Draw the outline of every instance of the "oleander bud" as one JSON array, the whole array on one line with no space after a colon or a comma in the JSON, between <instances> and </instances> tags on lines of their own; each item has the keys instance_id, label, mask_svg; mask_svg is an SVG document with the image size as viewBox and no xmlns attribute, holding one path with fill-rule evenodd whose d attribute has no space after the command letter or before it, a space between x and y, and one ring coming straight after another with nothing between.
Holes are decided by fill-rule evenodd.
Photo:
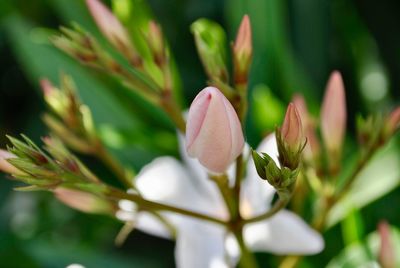
<instances>
[{"instance_id":1,"label":"oleander bud","mask_svg":"<svg viewBox=\"0 0 400 268\"><path fill-rule=\"evenodd\" d=\"M130 37L126 29L116 17L103 3L98 0L86 0L86 3L89 10L98 27L111 44L123 54L127 57L134 66L139 67L142 65L142 60L136 49L131 41Z\"/></svg>"},{"instance_id":2,"label":"oleander bud","mask_svg":"<svg viewBox=\"0 0 400 268\"><path fill-rule=\"evenodd\" d=\"M191 31L194 35L196 47L204 68L210 80L212 81L217 80L215 81L229 82L229 77L228 72L226 64L226 35L224 29L218 24L212 21L205 19L200 19L191 24Z\"/></svg>"},{"instance_id":3,"label":"oleander bud","mask_svg":"<svg viewBox=\"0 0 400 268\"><path fill-rule=\"evenodd\" d=\"M248 74L250 67L252 59L252 33L250 21L249 16L245 15L243 18L238 31L237 36L232 49L233 50L234 68L234 75L235 83L239 84L242 83L247 83L248 78Z\"/></svg>"},{"instance_id":4,"label":"oleander bud","mask_svg":"<svg viewBox=\"0 0 400 268\"><path fill-rule=\"evenodd\" d=\"M330 155L330 161L335 162L339 161L345 135L346 125L346 116L347 118L346 106L345 91L341 75L338 71L333 71L327 84L326 90L321 109L321 132L323 140L329 155Z\"/></svg>"},{"instance_id":5,"label":"oleander bud","mask_svg":"<svg viewBox=\"0 0 400 268\"><path fill-rule=\"evenodd\" d=\"M242 152L244 144L244 139L241 124L235 111L231 104L221 92L216 87L207 87L199 93L191 104L188 117L186 131L186 145L189 156L197 158L201 164L211 171L218 173L223 173L227 168Z\"/></svg>"},{"instance_id":6,"label":"oleander bud","mask_svg":"<svg viewBox=\"0 0 400 268\"><path fill-rule=\"evenodd\" d=\"M400 127L400 107L398 107L392 111L386 119L384 123L383 130L383 138L387 139L386 140L392 136Z\"/></svg>"},{"instance_id":7,"label":"oleander bud","mask_svg":"<svg viewBox=\"0 0 400 268\"><path fill-rule=\"evenodd\" d=\"M303 127L303 131L307 140L307 144L305 146L303 154L304 156L304 160L308 162L318 162L319 157L320 153L320 145L317 136L315 127L315 123L308 111L306 103L303 96L296 94L293 98L293 102L297 109L299 113Z\"/></svg>"},{"instance_id":8,"label":"oleander bud","mask_svg":"<svg viewBox=\"0 0 400 268\"><path fill-rule=\"evenodd\" d=\"M113 214L115 209L112 204L98 196L94 194L78 190L62 187L58 187L53 191L56 198L62 202L70 207L86 213L103 214Z\"/></svg>"},{"instance_id":9,"label":"oleander bud","mask_svg":"<svg viewBox=\"0 0 400 268\"><path fill-rule=\"evenodd\" d=\"M383 221L379 223L378 228L380 239L380 246L378 258L379 264L380 264L382 268L393 268L397 267L396 264L396 254L393 243L391 237L390 225L387 222Z\"/></svg>"},{"instance_id":10,"label":"oleander bud","mask_svg":"<svg viewBox=\"0 0 400 268\"><path fill-rule=\"evenodd\" d=\"M287 110L282 127L277 129L276 133L279 155L279 160L282 166L283 167L287 167L292 170L296 170L299 165L301 154L305 146L306 142L303 132L303 128L300 116L294 104L290 103L288 106Z\"/></svg>"}]
</instances>

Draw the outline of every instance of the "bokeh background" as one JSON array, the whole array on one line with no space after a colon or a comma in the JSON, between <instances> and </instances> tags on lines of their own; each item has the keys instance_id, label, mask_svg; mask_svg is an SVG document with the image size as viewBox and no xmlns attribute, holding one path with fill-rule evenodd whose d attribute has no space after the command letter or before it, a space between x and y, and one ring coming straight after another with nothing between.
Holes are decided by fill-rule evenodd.
<instances>
[{"instance_id":1,"label":"bokeh background","mask_svg":"<svg viewBox=\"0 0 400 268\"><path fill-rule=\"evenodd\" d=\"M198 91L206 85L206 78L195 49L189 25L202 16L217 21L227 30L229 40L233 40L241 17L246 13L250 15L254 38L254 60L250 80L251 86L250 99L252 103L246 134L249 142L254 145L281 120L285 107L295 91L304 94L312 112L317 114L328 76L332 70L340 70L344 78L349 114L346 160L354 157L354 128L356 115L380 111L386 112L400 103L400 2L395 0L374 1L370 0L349 1L345 0L168 0L131 0L133 8L138 7L154 14L163 27L175 57L182 80L183 104L188 105ZM121 161L137 170L158 155L177 155L176 142L172 126L162 113L140 102L137 96L123 88L114 80L83 68L51 45L47 39L59 26L77 22L92 32L98 32L81 0L0 0L0 146L5 147L7 143L6 134L15 136L24 133L37 142L48 132L40 119L45 107L37 81L42 77L48 77L56 83L62 71L75 78L82 100L92 109L96 123L109 148ZM46 192L19 193L12 190L17 184L0 174L0 267L63 267L72 263L79 263L89 267L174 267L173 251L174 243L134 231L122 247L115 247L113 241L122 224L108 217L82 214L64 206ZM325 233L327 248L322 254L308 258L303 267L324 267L336 256L343 256L343 248L357 242L366 242L366 235L374 231L379 220L386 219L394 226L400 225L400 173L397 168L400 164L394 156L390 167L378 168L369 181L377 185L386 178L384 174L392 172L391 181L380 190L365 193L367 201L360 210L357 205L340 223L335 225ZM279 259L264 253L257 253L257 257L264 267L274 267ZM93 159L84 158L97 173L110 175L108 171ZM389 153L399 156L399 138L389 144ZM114 0L114 4L127 0Z\"/></svg>"}]
</instances>

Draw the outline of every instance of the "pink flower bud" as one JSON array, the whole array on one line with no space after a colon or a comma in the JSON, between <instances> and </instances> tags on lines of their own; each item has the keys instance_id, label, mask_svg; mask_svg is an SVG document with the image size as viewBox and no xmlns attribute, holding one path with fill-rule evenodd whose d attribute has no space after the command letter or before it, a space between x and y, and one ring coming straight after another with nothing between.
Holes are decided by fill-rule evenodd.
<instances>
[{"instance_id":1,"label":"pink flower bud","mask_svg":"<svg viewBox=\"0 0 400 268\"><path fill-rule=\"evenodd\" d=\"M241 154L244 144L244 139L240 122L236 113L230 102L226 98L216 87L207 87L199 93L191 104L188 117L186 131L186 145L189 156L197 158L201 164L213 172L219 173L223 173L232 162Z\"/></svg>"},{"instance_id":2,"label":"pink flower bud","mask_svg":"<svg viewBox=\"0 0 400 268\"><path fill-rule=\"evenodd\" d=\"M394 134L400 127L400 107L398 107L390 113L386 120L384 128L384 134L385 138L388 138Z\"/></svg>"},{"instance_id":3,"label":"pink flower bud","mask_svg":"<svg viewBox=\"0 0 400 268\"><path fill-rule=\"evenodd\" d=\"M58 188L54 190L55 197L62 202L70 207L86 213L95 213L106 214L113 211L113 209L111 204L97 196L93 194L77 190L70 189L66 188Z\"/></svg>"},{"instance_id":4,"label":"pink flower bud","mask_svg":"<svg viewBox=\"0 0 400 268\"><path fill-rule=\"evenodd\" d=\"M112 45L118 49L122 53L128 57L134 63L138 63L140 60L127 32L125 28L110 10L102 3L98 0L86 0L86 3L91 14L100 30Z\"/></svg>"},{"instance_id":5,"label":"pink flower bud","mask_svg":"<svg viewBox=\"0 0 400 268\"><path fill-rule=\"evenodd\" d=\"M298 152L300 148L304 145L304 140L305 140L303 132L303 128L300 116L294 104L290 103L288 106L284 121L280 131L281 136L281 140L287 145L288 149L292 152Z\"/></svg>"},{"instance_id":6,"label":"pink flower bud","mask_svg":"<svg viewBox=\"0 0 400 268\"><path fill-rule=\"evenodd\" d=\"M307 106L303 96L296 94L293 98L293 102L298 110L302 123L303 127L303 131L307 139L307 143L304 150L304 156L306 160L312 160L318 158L320 151L320 145L316 134L314 121L313 120L308 112Z\"/></svg>"},{"instance_id":7,"label":"pink flower bud","mask_svg":"<svg viewBox=\"0 0 400 268\"><path fill-rule=\"evenodd\" d=\"M252 34L250 20L248 15L245 15L243 18L238 31L235 43L233 49L237 55L246 55L248 58L252 53Z\"/></svg>"},{"instance_id":8,"label":"pink flower bud","mask_svg":"<svg viewBox=\"0 0 400 268\"><path fill-rule=\"evenodd\" d=\"M7 159L15 158L17 157L13 154L5 150L1 150L0 148L0 171L2 171L9 174L20 175L24 175L25 173L15 167L8 162Z\"/></svg>"},{"instance_id":9,"label":"pink flower bud","mask_svg":"<svg viewBox=\"0 0 400 268\"><path fill-rule=\"evenodd\" d=\"M51 95L54 90L54 87L51 82L47 79L41 79L40 81L40 85L45 96Z\"/></svg>"},{"instance_id":10,"label":"pink flower bud","mask_svg":"<svg viewBox=\"0 0 400 268\"><path fill-rule=\"evenodd\" d=\"M383 221L379 223L378 228L381 243L380 246L379 256L378 259L381 266L381 267L386 268L395 268L396 266L396 254L391 240L390 227L388 223L384 221Z\"/></svg>"},{"instance_id":11,"label":"pink flower bud","mask_svg":"<svg viewBox=\"0 0 400 268\"><path fill-rule=\"evenodd\" d=\"M252 56L252 33L250 20L247 14L243 18L238 31L236 40L233 46L234 65L235 73L235 83L242 83L247 81L247 75L250 67Z\"/></svg>"},{"instance_id":12,"label":"pink flower bud","mask_svg":"<svg viewBox=\"0 0 400 268\"><path fill-rule=\"evenodd\" d=\"M341 75L338 71L334 71L331 75L327 85L325 94L322 105L321 112L321 131L322 137L329 153L338 156L340 154L344 138L346 127L346 107L345 92L343 83Z\"/></svg>"}]
</instances>

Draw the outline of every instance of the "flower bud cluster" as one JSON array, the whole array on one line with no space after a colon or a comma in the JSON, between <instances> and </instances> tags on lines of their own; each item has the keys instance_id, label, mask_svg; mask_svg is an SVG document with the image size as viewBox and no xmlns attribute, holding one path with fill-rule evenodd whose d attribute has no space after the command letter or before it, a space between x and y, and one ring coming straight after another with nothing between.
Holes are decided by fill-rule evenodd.
<instances>
[{"instance_id":1,"label":"flower bud cluster","mask_svg":"<svg viewBox=\"0 0 400 268\"><path fill-rule=\"evenodd\" d=\"M59 89L52 85L51 82L45 79L41 81L41 86L44 93L45 100L51 109L52 113L48 113L43 116L44 121L51 131L59 137L69 146L75 150L84 153L92 153L96 148L98 140L89 108L81 103L77 94L75 87L71 78L65 75L61 77L61 88Z\"/></svg>"},{"instance_id":2,"label":"flower bud cluster","mask_svg":"<svg viewBox=\"0 0 400 268\"><path fill-rule=\"evenodd\" d=\"M268 181L273 187L277 189L278 193L291 193L295 184L296 179L300 170L300 161L303 150L306 144L306 141L303 132L303 128L299 114L294 104L290 103L288 107L282 127L276 130L276 137L279 155L279 163L281 167L280 169L273 159L265 153L259 154L253 150L252 155L258 175L263 179Z\"/></svg>"},{"instance_id":3,"label":"flower bud cluster","mask_svg":"<svg viewBox=\"0 0 400 268\"><path fill-rule=\"evenodd\" d=\"M11 175L17 180L29 185L29 186L16 188L25 191L36 190L47 190L52 191L59 200L69 206L84 212L105 214L114 213L116 205L109 201L105 198L106 188L100 184L98 180L75 156L68 151L60 141L52 137L43 138L45 151L42 150L28 138L24 136L22 141L11 137L8 137L12 145L8 148L8 152L0 150L0 170Z\"/></svg>"}]
</instances>

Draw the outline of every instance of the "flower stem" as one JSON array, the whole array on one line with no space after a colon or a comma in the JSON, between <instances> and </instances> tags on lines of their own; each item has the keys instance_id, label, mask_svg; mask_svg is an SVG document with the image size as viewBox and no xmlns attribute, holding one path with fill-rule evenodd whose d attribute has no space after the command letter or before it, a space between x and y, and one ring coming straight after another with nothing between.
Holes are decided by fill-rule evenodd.
<instances>
[{"instance_id":1,"label":"flower stem","mask_svg":"<svg viewBox=\"0 0 400 268\"><path fill-rule=\"evenodd\" d=\"M240 248L241 254L240 262L239 263L239 267L244 268L257 268L258 266L257 262L254 255L248 248L245 244L243 237L243 228L240 228L240 229L234 232L237 241Z\"/></svg>"},{"instance_id":2,"label":"flower stem","mask_svg":"<svg viewBox=\"0 0 400 268\"><path fill-rule=\"evenodd\" d=\"M119 200L124 199L132 201L136 203L140 208L140 209L152 211L168 211L180 214L199 219L226 226L227 222L217 218L200 213L180 208L174 206L168 205L145 199L139 195L126 193L117 189L109 187L109 191L106 193L108 197Z\"/></svg>"},{"instance_id":3,"label":"flower stem","mask_svg":"<svg viewBox=\"0 0 400 268\"><path fill-rule=\"evenodd\" d=\"M250 223L261 221L269 218L273 216L282 209L289 203L290 199L290 194L280 194L279 196L279 200L275 202L272 208L266 212L258 216L248 219L244 220L244 222L245 224Z\"/></svg>"},{"instance_id":4,"label":"flower stem","mask_svg":"<svg viewBox=\"0 0 400 268\"><path fill-rule=\"evenodd\" d=\"M130 177L124 168L105 148L101 142L99 142L97 148L95 152L95 156L97 157L106 165L111 169L119 180L124 186L127 189L135 188L132 182L133 178L130 178Z\"/></svg>"}]
</instances>

